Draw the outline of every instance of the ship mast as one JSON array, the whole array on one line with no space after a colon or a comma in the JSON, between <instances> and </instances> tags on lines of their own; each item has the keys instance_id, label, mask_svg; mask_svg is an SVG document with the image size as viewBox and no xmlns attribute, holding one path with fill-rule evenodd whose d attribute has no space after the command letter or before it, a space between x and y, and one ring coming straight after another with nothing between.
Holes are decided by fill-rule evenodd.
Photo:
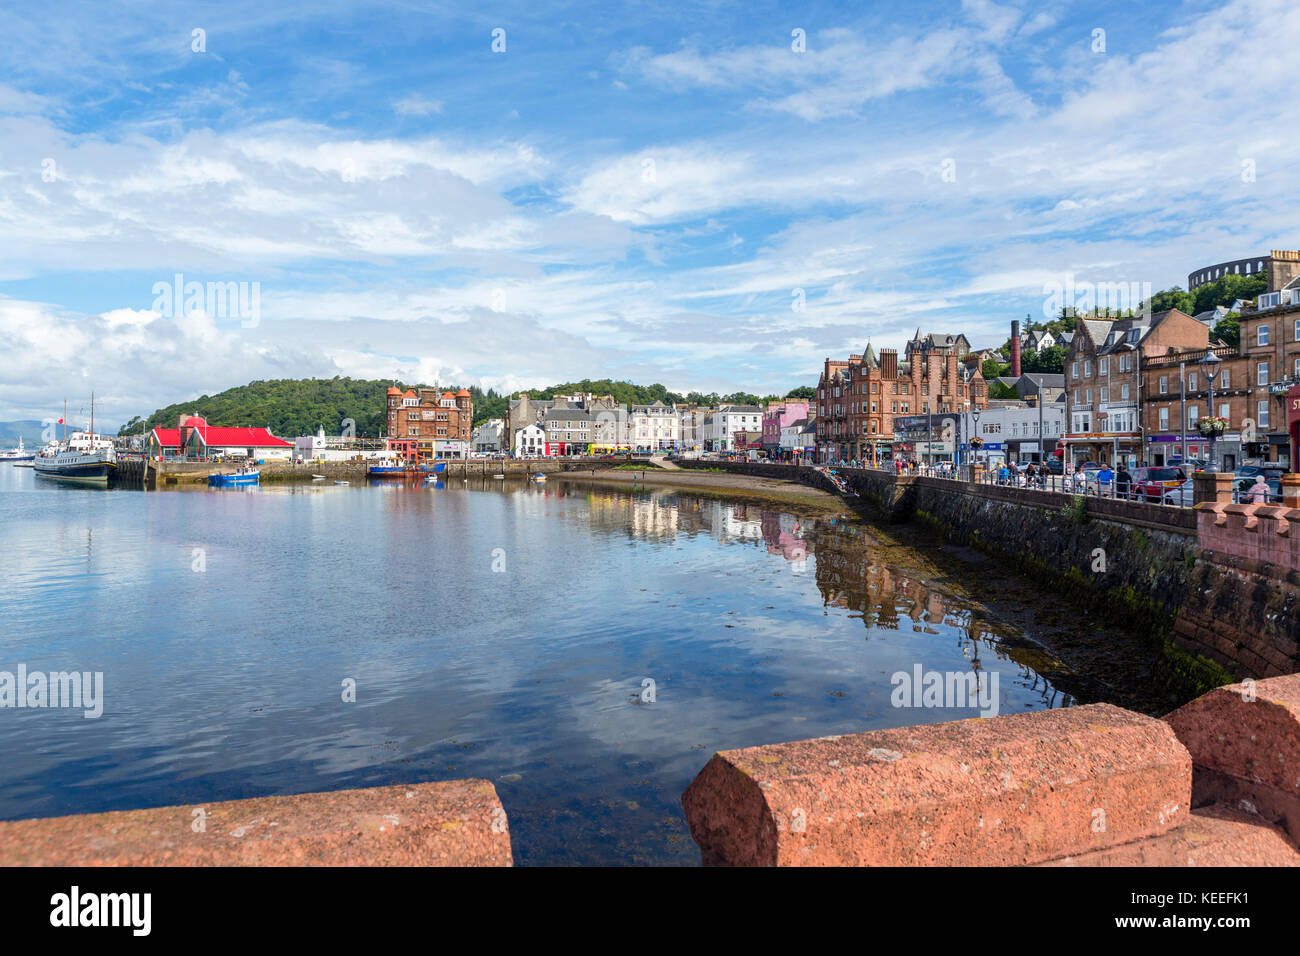
<instances>
[{"instance_id":1,"label":"ship mast","mask_svg":"<svg viewBox=\"0 0 1300 956\"><path fill-rule=\"evenodd\" d=\"M62 418L63 430L63 440L65 444L67 440L67 401L65 396L64 405L64 414Z\"/></svg>"},{"instance_id":2,"label":"ship mast","mask_svg":"<svg viewBox=\"0 0 1300 956\"><path fill-rule=\"evenodd\" d=\"M94 429L94 394L92 390L91 402L90 425L90 434L91 446L93 449L95 436Z\"/></svg>"}]
</instances>

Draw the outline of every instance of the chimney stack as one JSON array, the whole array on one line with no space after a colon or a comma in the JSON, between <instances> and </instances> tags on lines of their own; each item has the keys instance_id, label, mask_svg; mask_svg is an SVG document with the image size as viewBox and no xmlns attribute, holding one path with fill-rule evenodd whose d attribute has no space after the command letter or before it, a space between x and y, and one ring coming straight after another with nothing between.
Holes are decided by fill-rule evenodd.
<instances>
[{"instance_id":1,"label":"chimney stack","mask_svg":"<svg viewBox=\"0 0 1300 956\"><path fill-rule=\"evenodd\" d=\"M1021 358L1020 325L1019 320L1013 320L1011 324L1011 335L1010 350L1011 358L1010 377L1017 378L1021 376Z\"/></svg>"}]
</instances>

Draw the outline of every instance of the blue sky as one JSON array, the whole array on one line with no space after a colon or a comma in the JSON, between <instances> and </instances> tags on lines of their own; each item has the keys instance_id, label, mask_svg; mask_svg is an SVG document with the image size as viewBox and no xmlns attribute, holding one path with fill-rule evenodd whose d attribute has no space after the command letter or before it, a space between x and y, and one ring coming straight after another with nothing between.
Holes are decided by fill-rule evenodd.
<instances>
[{"instance_id":1,"label":"blue sky","mask_svg":"<svg viewBox=\"0 0 1300 956\"><path fill-rule=\"evenodd\" d=\"M1179 284L1197 266L1300 244L1295 204L1300 175L1300 125L1284 104L1300 78L1300 5L1288 0L1128 3L936 1L910 4L615 4L245 3L39 3L0 10L0 418L36 418L94 388L109 421L259 378L346 375L515 388L605 375L680 389L780 391L814 381L824 357L901 344L913 330L964 331L977 345L1000 342L1012 317L1041 316L1047 284L1074 281ZM159 314L154 287L181 272L186 281L258 284L256 320L219 309Z\"/></svg>"}]
</instances>

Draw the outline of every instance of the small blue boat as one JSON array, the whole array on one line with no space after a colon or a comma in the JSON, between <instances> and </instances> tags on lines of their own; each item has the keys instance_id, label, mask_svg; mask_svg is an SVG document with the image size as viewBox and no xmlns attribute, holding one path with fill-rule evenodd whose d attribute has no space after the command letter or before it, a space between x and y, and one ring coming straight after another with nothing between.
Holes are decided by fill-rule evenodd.
<instances>
[{"instance_id":1,"label":"small blue boat","mask_svg":"<svg viewBox=\"0 0 1300 956\"><path fill-rule=\"evenodd\" d=\"M208 479L209 487L220 487L254 485L260 484L260 470L246 470L242 469L232 474L209 474Z\"/></svg>"}]
</instances>

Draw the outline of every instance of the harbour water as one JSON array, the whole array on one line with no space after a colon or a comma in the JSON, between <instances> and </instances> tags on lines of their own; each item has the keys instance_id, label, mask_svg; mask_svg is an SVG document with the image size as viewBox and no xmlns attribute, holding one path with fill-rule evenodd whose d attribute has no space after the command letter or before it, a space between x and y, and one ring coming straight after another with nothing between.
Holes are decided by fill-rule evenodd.
<instances>
[{"instance_id":1,"label":"harbour water","mask_svg":"<svg viewBox=\"0 0 1300 956\"><path fill-rule=\"evenodd\" d=\"M1101 700L1159 712L1142 681L1152 651L1134 639L1097 628L986 558L844 517L655 490L480 480L440 487L300 485L243 489L142 492L69 488L40 480L28 469L0 468L0 671L103 673L102 716L87 719L80 708L0 708L0 820L68 814L473 776L493 780L508 813L516 864L699 864L680 808L681 793L715 750L980 715L973 707L895 707L894 674L978 672L1001 714Z\"/></svg>"}]
</instances>

